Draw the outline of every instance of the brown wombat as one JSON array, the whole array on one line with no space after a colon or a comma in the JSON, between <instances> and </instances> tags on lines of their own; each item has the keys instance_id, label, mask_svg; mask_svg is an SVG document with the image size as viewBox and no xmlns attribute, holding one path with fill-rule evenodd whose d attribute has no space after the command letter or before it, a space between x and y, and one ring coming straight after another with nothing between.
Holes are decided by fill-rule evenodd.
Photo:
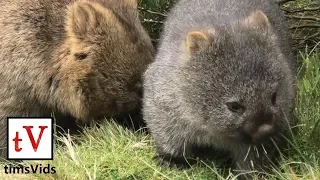
<instances>
[{"instance_id":1,"label":"brown wombat","mask_svg":"<svg viewBox=\"0 0 320 180\"><path fill-rule=\"evenodd\" d=\"M234 168L240 170L269 169L273 163L271 160L277 157L277 146L285 144L282 138L289 130L289 125L292 121L296 90L296 63L290 48L290 38L287 32L282 12L275 1L259 0L180 0L168 15L161 41L155 60L147 69L144 76L144 86L143 115L147 125L157 145L157 157L165 164L177 164L186 158L196 156L193 151L194 147L211 147L215 150L222 150L230 153L234 164ZM271 139L275 141L274 145Z\"/></svg>"},{"instance_id":2,"label":"brown wombat","mask_svg":"<svg viewBox=\"0 0 320 180\"><path fill-rule=\"evenodd\" d=\"M1 136L0 147L6 147L6 117L11 116L25 117L32 116L50 116L51 112L67 113L83 123L96 119L115 116L136 109L141 103L141 76L152 59L154 52L153 46L149 37L139 21L137 2L133 0L73 0L69 1L61 0L12 0L0 2L1 9L0 14L0 85L0 118ZM1 153L4 157L5 150Z\"/></svg>"}]
</instances>

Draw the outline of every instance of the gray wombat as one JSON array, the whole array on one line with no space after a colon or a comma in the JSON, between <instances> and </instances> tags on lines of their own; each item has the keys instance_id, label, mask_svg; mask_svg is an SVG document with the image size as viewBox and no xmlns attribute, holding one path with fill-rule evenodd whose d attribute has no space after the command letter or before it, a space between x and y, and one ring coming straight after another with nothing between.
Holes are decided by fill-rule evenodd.
<instances>
[{"instance_id":1,"label":"gray wombat","mask_svg":"<svg viewBox=\"0 0 320 180\"><path fill-rule=\"evenodd\" d=\"M295 84L296 80L295 74L296 64L290 49L290 38L287 34L282 12L275 2L264 0L241 0L179 0L168 15L159 49L154 62L149 66L144 75L143 117L157 145L157 155L164 163L175 164L175 160L194 156L192 146L210 146L214 148L230 152L236 170L267 169L272 163L267 159L276 156L276 148L269 139L273 138L279 145L284 143L281 135L288 132L293 113L296 90Z\"/></svg>"},{"instance_id":2,"label":"gray wombat","mask_svg":"<svg viewBox=\"0 0 320 180\"><path fill-rule=\"evenodd\" d=\"M6 144L6 117L11 116L25 117L32 116L49 116L52 111L70 114L81 122L87 122L105 117L110 117L136 109L141 103L142 94L141 77L147 66L152 60L154 50L150 38L142 26L138 15L137 4L135 0L108 1L98 0L73 0L69 1L61 0L11 0L0 2L0 77L1 86L0 91L0 116L1 138L0 147L4 148ZM1 154L3 158L6 151L2 150Z\"/></svg>"}]
</instances>

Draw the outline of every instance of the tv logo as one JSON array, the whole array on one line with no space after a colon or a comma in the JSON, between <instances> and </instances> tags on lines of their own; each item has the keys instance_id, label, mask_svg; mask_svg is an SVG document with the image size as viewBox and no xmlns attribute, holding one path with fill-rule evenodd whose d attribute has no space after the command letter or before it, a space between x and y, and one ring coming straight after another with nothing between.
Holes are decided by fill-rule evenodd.
<instances>
[{"instance_id":1,"label":"tv logo","mask_svg":"<svg viewBox=\"0 0 320 180\"><path fill-rule=\"evenodd\" d=\"M7 122L7 149L8 147L7 156L7 160L52 160L53 158L53 130L52 132L53 124L53 117L45 118L26 118L8 117Z\"/></svg>"}]
</instances>

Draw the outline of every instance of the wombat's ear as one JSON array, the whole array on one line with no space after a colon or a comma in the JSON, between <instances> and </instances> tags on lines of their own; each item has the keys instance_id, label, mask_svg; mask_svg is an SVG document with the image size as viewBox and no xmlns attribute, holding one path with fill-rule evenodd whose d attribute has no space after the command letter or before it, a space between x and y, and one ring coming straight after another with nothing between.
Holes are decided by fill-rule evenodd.
<instances>
[{"instance_id":1,"label":"wombat's ear","mask_svg":"<svg viewBox=\"0 0 320 180\"><path fill-rule=\"evenodd\" d=\"M270 23L267 16L260 10L256 10L247 17L243 22L244 25L249 28L259 29L263 30L267 30L269 28L270 24Z\"/></svg>"},{"instance_id":2,"label":"wombat's ear","mask_svg":"<svg viewBox=\"0 0 320 180\"><path fill-rule=\"evenodd\" d=\"M188 33L185 40L185 47L187 52L192 54L193 53L199 52L204 50L207 49L210 43L210 36L207 32L197 31L192 31Z\"/></svg>"},{"instance_id":3,"label":"wombat's ear","mask_svg":"<svg viewBox=\"0 0 320 180\"><path fill-rule=\"evenodd\" d=\"M106 19L109 16L111 16L109 11L105 8L100 5L95 3L85 2L78 2L80 3L75 3L69 6L68 10L67 19L66 29L68 36L73 37L80 39L83 39L86 35L92 31L96 30Z\"/></svg>"}]
</instances>

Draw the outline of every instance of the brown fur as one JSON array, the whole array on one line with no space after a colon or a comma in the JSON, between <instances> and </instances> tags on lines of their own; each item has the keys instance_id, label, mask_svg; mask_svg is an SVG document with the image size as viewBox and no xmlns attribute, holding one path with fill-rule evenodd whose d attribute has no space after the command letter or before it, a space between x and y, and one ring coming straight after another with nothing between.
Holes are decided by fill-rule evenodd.
<instances>
[{"instance_id":1,"label":"brown fur","mask_svg":"<svg viewBox=\"0 0 320 180\"><path fill-rule=\"evenodd\" d=\"M50 112L68 113L80 121L85 122L106 117L110 117L131 111L140 106L141 94L140 85L141 81L141 75L151 61L154 51L149 37L143 28L139 20L136 2L135 0L73 0L69 1L61 0L13 0L11 1L1 1L0 20L0 84L0 116L1 138L0 147L6 147L6 117L11 116L50 116ZM4 155L5 149L0 154Z\"/></svg>"}]
</instances>

